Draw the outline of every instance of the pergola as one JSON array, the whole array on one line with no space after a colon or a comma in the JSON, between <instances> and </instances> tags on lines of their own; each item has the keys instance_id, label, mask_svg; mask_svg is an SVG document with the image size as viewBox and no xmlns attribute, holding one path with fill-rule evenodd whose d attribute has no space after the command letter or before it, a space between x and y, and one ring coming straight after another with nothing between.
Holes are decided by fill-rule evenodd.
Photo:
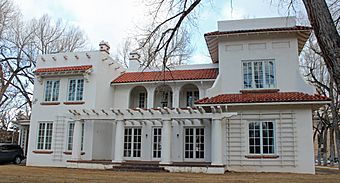
<instances>
[{"instance_id":1,"label":"pergola","mask_svg":"<svg viewBox=\"0 0 340 183\"><path fill-rule=\"evenodd\" d=\"M199 119L209 119L212 121L211 136L211 155L212 165L223 165L223 143L222 145L223 129L222 122L226 119L237 114L235 113L227 112L225 106L209 106L209 112L206 111L207 108L200 107L194 108L189 107L185 108L172 108L172 109L165 107L163 108L145 109L138 108L134 109L114 109L112 108L108 110L104 109L97 109L67 110L74 116L75 123L73 139L72 160L81 160L81 123L85 120L110 120L116 124L113 130L115 130L115 150L113 162L120 163L123 161L123 153L124 125L128 123L143 125L150 123L154 124L158 122L162 124L161 145L161 160L160 164L171 164L171 140L172 136L171 127L173 123L179 123L185 121L192 121Z\"/></svg>"}]
</instances>

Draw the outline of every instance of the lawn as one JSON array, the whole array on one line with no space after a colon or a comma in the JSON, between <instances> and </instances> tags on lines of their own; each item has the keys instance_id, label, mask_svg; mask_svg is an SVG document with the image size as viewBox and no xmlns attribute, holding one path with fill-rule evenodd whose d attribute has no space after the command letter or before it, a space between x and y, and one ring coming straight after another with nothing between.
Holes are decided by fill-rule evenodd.
<instances>
[{"instance_id":1,"label":"lawn","mask_svg":"<svg viewBox=\"0 0 340 183\"><path fill-rule=\"evenodd\" d=\"M327 170L318 171L317 175L294 174L282 173L233 173L229 172L223 175L194 174L184 173L155 173L133 172L116 172L105 170L91 170L77 169L55 168L30 167L11 165L0 165L0 182L37 182L35 183L44 182L125 182L136 182L140 183L145 182L190 182L233 182L237 183L248 182L276 182L274 183L281 182L291 183L302 182L335 182L340 183L340 171L334 170L329 171Z\"/></svg>"}]
</instances>

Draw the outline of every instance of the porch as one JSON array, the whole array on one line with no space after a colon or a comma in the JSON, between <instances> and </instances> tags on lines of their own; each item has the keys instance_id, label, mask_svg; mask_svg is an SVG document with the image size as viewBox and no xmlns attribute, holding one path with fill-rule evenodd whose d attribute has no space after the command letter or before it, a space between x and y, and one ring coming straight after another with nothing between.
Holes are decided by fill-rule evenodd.
<instances>
[{"instance_id":1,"label":"porch","mask_svg":"<svg viewBox=\"0 0 340 183\"><path fill-rule=\"evenodd\" d=\"M136 168L144 169L148 166L152 170L158 170L163 169L172 172L195 172L218 173L224 173L224 165L223 156L224 148L222 140L225 127L224 120L236 114L234 113L228 113L222 106L216 106L209 109L209 112L202 108L187 108L183 109L177 108L172 109L168 108L146 109L132 109L122 110L118 109L104 110L69 110L73 115L75 122L73 139L72 158L68 162L68 167L73 168L92 168L109 169L114 167L115 169ZM93 137L92 142L99 142L95 138L102 139L108 138L105 134L111 133L111 145L102 146L101 150L111 154L111 160L106 158L104 162L92 161L92 159L84 159L81 155L81 126L85 121L97 125L101 122L107 123L102 129L108 132ZM111 124L112 128L108 129L108 124Z\"/></svg>"}]
</instances>

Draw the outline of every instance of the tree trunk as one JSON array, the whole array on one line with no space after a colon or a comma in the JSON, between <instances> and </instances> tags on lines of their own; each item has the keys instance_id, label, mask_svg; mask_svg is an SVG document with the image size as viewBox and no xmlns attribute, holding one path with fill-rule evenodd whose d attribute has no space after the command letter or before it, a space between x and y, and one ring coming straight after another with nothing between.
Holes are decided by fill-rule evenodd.
<instances>
[{"instance_id":1,"label":"tree trunk","mask_svg":"<svg viewBox=\"0 0 340 183\"><path fill-rule=\"evenodd\" d=\"M335 102L337 99L334 94L334 87L333 78L330 78L330 86L329 95L331 99L330 110L331 108L332 118L332 128L334 129L335 135L336 149L337 153L338 167L340 171L340 161L339 163L340 157L340 138L339 121L339 117L338 110L339 112L338 106ZM340 91L340 90L335 90L335 92Z\"/></svg>"},{"instance_id":2,"label":"tree trunk","mask_svg":"<svg viewBox=\"0 0 340 183\"><path fill-rule=\"evenodd\" d=\"M340 37L333 20L325 0L303 0L303 2L307 11L308 17L311 24L313 28L315 34L322 53L323 58L328 70L336 85L337 91L340 91Z\"/></svg>"},{"instance_id":3,"label":"tree trunk","mask_svg":"<svg viewBox=\"0 0 340 183\"><path fill-rule=\"evenodd\" d=\"M330 150L330 157L329 155L330 165L333 166L334 166L335 149L334 138L334 130L332 127L328 130L330 130L329 134L330 133L329 141L330 143L329 142Z\"/></svg>"},{"instance_id":4,"label":"tree trunk","mask_svg":"<svg viewBox=\"0 0 340 183\"><path fill-rule=\"evenodd\" d=\"M327 144L328 138L327 139L328 133L328 127L325 127L325 129L323 135L323 158L322 156L323 160L323 164L321 165L326 166L327 166L327 158L328 156L327 157L328 146L328 142Z\"/></svg>"},{"instance_id":5,"label":"tree trunk","mask_svg":"<svg viewBox=\"0 0 340 183\"><path fill-rule=\"evenodd\" d=\"M317 162L320 167L321 164L322 150L322 140L323 142L322 137L322 133L321 131L319 135L318 133L318 148L317 161L319 162Z\"/></svg>"}]
</instances>

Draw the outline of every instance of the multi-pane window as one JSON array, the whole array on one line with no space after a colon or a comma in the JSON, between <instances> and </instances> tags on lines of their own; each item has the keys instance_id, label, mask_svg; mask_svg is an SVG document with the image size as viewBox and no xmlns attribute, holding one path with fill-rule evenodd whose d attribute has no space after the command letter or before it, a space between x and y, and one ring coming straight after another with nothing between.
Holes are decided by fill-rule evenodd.
<instances>
[{"instance_id":1,"label":"multi-pane window","mask_svg":"<svg viewBox=\"0 0 340 183\"><path fill-rule=\"evenodd\" d=\"M199 91L187 91L187 98L186 103L188 104L185 104L189 107L193 107L194 106L194 102L199 99Z\"/></svg>"},{"instance_id":2,"label":"multi-pane window","mask_svg":"<svg viewBox=\"0 0 340 183\"><path fill-rule=\"evenodd\" d=\"M161 158L161 133L162 129L160 127L156 127L154 128L153 129L153 158Z\"/></svg>"},{"instance_id":3,"label":"multi-pane window","mask_svg":"<svg viewBox=\"0 0 340 183\"><path fill-rule=\"evenodd\" d=\"M68 137L67 150L71 151L73 146L73 140L74 128L75 124L74 122L70 122L68 128ZM81 150L83 150L84 133L84 123L82 123L81 142Z\"/></svg>"},{"instance_id":4,"label":"multi-pane window","mask_svg":"<svg viewBox=\"0 0 340 183\"><path fill-rule=\"evenodd\" d=\"M139 92L139 96L138 107L141 108L145 108L146 104L145 106L146 100L146 93L145 92L141 92L140 94Z\"/></svg>"},{"instance_id":5,"label":"multi-pane window","mask_svg":"<svg viewBox=\"0 0 340 183\"><path fill-rule=\"evenodd\" d=\"M49 150L51 149L52 141L52 137L53 123L51 122L39 122L38 125L38 138L37 149L45 150Z\"/></svg>"},{"instance_id":6,"label":"multi-pane window","mask_svg":"<svg viewBox=\"0 0 340 183\"><path fill-rule=\"evenodd\" d=\"M275 145L274 140L275 142L274 131L274 123L272 122L250 122L249 125L249 153L252 154L274 154L275 150Z\"/></svg>"},{"instance_id":7,"label":"multi-pane window","mask_svg":"<svg viewBox=\"0 0 340 183\"><path fill-rule=\"evenodd\" d=\"M254 61L244 61L242 62L243 72L243 84L245 89L258 88L274 88L276 87L275 74L275 70L274 61L272 60L256 60Z\"/></svg>"},{"instance_id":8,"label":"multi-pane window","mask_svg":"<svg viewBox=\"0 0 340 183\"><path fill-rule=\"evenodd\" d=\"M126 128L124 131L124 157L141 157L141 128Z\"/></svg>"},{"instance_id":9,"label":"multi-pane window","mask_svg":"<svg viewBox=\"0 0 340 183\"><path fill-rule=\"evenodd\" d=\"M45 91L45 96L44 101L58 101L59 94L59 90L60 82L59 80L48 80L47 82L46 80Z\"/></svg>"},{"instance_id":10,"label":"multi-pane window","mask_svg":"<svg viewBox=\"0 0 340 183\"><path fill-rule=\"evenodd\" d=\"M68 101L81 101L83 100L84 84L84 79L71 79L69 80L68 93Z\"/></svg>"},{"instance_id":11,"label":"multi-pane window","mask_svg":"<svg viewBox=\"0 0 340 183\"><path fill-rule=\"evenodd\" d=\"M185 158L192 159L200 159L204 158L204 128L186 128L185 131Z\"/></svg>"}]
</instances>

